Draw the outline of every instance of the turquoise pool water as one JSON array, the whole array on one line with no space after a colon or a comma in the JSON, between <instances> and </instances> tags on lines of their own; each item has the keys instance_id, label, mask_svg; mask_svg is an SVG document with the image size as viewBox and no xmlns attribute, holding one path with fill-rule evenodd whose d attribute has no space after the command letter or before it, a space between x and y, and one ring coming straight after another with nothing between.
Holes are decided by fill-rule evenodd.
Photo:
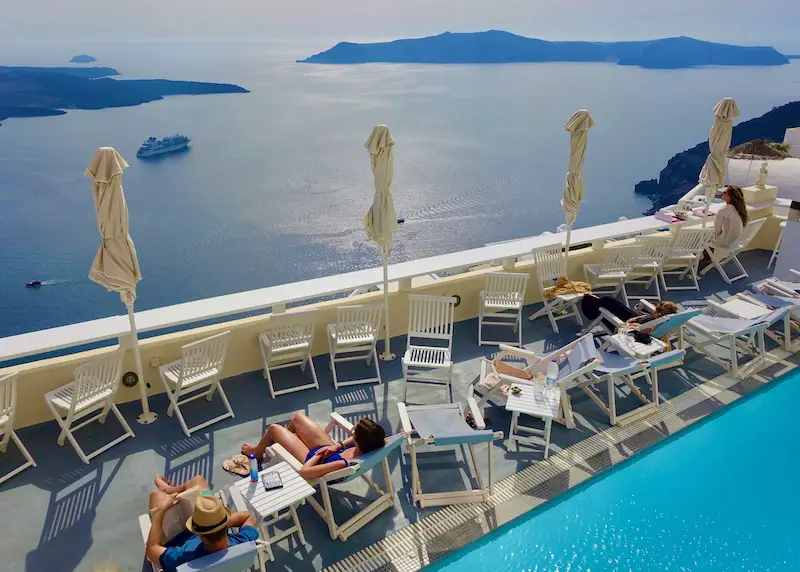
<instances>
[{"instance_id":1,"label":"turquoise pool water","mask_svg":"<svg viewBox=\"0 0 800 572\"><path fill-rule=\"evenodd\" d=\"M429 569L441 572L471 571L670 570L800 570L800 383L800 374L793 374L695 428L675 438L553 504L444 559Z\"/></svg>"}]
</instances>

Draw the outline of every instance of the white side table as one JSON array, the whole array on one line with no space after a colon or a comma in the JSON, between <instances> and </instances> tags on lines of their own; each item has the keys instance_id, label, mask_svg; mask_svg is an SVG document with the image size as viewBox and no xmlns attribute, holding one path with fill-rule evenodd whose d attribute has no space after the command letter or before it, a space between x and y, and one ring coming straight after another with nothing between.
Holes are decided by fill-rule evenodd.
<instances>
[{"instance_id":1,"label":"white side table","mask_svg":"<svg viewBox=\"0 0 800 572\"><path fill-rule=\"evenodd\" d=\"M259 473L259 481L252 483L249 477L237 481L234 485L242 495L259 522L259 526L270 560L274 562L274 556L270 545L283 539L296 532L301 542L305 545L305 538L296 511L297 506L307 498L313 495L315 491L313 487L285 462L280 462L265 469ZM266 491L260 480L261 475L276 470L280 475L283 484L283 488ZM282 520L293 520L293 526L271 537L269 533L269 527Z\"/></svg>"},{"instance_id":2,"label":"white side table","mask_svg":"<svg viewBox=\"0 0 800 572\"><path fill-rule=\"evenodd\" d=\"M619 352L619 354L640 359L645 359L666 349L667 344L660 340L652 337L650 343L646 344L635 341L630 335L623 333L619 333L605 337L605 341L608 345L610 350Z\"/></svg>"},{"instance_id":3,"label":"white side table","mask_svg":"<svg viewBox=\"0 0 800 572\"><path fill-rule=\"evenodd\" d=\"M544 438L545 445L544 458L548 457L549 451L552 420L558 416L561 396L561 392L558 386L553 389L545 389L541 383L531 382L528 383L516 383L511 387L519 387L522 392L515 394L509 389L505 409L512 412L512 418L509 433L509 441L513 441L525 443L534 443L535 439L529 436L519 434L523 432L531 433L539 431L519 424L519 413L543 419L545 423Z\"/></svg>"}]
</instances>

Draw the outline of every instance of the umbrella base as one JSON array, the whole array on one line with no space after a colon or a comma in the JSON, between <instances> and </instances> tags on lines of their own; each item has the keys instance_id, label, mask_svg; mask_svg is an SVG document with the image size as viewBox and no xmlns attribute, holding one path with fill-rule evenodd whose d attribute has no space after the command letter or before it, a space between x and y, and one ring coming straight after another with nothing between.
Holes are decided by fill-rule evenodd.
<instances>
[{"instance_id":1,"label":"umbrella base","mask_svg":"<svg viewBox=\"0 0 800 572\"><path fill-rule=\"evenodd\" d=\"M151 424L158 419L158 415L154 412L150 412L148 413L143 413L138 416L137 422L144 425Z\"/></svg>"},{"instance_id":2,"label":"umbrella base","mask_svg":"<svg viewBox=\"0 0 800 572\"><path fill-rule=\"evenodd\" d=\"M396 354L383 352L379 356L382 361L391 361L395 359L396 358Z\"/></svg>"}]
</instances>

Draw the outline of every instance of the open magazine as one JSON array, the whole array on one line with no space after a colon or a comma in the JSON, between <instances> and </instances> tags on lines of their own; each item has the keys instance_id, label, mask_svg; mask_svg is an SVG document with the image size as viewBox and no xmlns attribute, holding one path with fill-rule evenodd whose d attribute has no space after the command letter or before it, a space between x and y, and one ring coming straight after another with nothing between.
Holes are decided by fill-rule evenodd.
<instances>
[{"instance_id":1,"label":"open magazine","mask_svg":"<svg viewBox=\"0 0 800 572\"><path fill-rule=\"evenodd\" d=\"M165 512L162 522L163 539L164 543L167 543L180 533L186 529L186 521L193 515L196 497L206 494L206 491L198 486L194 486L176 495L176 505Z\"/></svg>"}]
</instances>

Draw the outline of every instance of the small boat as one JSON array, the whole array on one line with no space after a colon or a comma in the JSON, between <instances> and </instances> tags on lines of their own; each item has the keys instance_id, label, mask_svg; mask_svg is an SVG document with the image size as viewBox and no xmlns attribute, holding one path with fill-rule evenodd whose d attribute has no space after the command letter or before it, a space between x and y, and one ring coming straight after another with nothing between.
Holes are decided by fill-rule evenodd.
<instances>
[{"instance_id":1,"label":"small boat","mask_svg":"<svg viewBox=\"0 0 800 572\"><path fill-rule=\"evenodd\" d=\"M397 219L397 224L401 224L405 223L405 218L401 218L403 217Z\"/></svg>"},{"instance_id":2,"label":"small boat","mask_svg":"<svg viewBox=\"0 0 800 572\"><path fill-rule=\"evenodd\" d=\"M37 280L34 279L26 283L26 287L29 288L36 288L42 285L41 281Z\"/></svg>"}]
</instances>

